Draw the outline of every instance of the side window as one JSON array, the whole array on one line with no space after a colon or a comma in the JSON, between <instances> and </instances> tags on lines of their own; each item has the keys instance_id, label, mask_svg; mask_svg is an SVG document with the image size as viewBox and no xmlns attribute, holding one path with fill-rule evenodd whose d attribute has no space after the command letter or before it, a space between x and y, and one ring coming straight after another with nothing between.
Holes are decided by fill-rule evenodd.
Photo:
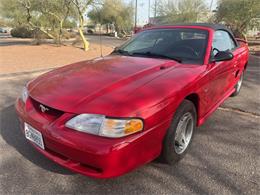
<instances>
[{"instance_id":1,"label":"side window","mask_svg":"<svg viewBox=\"0 0 260 195\"><path fill-rule=\"evenodd\" d=\"M228 32L221 30L219 30L214 33L213 42L212 46L214 55L218 52L217 51L213 49L216 49L220 51L225 51L234 49L236 47L235 43L231 37Z\"/></svg>"}]
</instances>

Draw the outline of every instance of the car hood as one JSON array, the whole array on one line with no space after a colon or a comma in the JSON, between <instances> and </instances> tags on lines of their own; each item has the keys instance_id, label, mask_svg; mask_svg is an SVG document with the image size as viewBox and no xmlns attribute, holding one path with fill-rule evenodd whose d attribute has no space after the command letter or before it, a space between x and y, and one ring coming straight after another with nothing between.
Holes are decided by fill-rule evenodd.
<instances>
[{"instance_id":1,"label":"car hood","mask_svg":"<svg viewBox=\"0 0 260 195\"><path fill-rule=\"evenodd\" d=\"M116 116L117 115L124 115L122 106L127 107L131 107L132 102L127 98L139 91L137 89L165 73L171 69L180 65L176 62L171 60L134 57L112 55L104 58L99 58L89 61L85 61L65 66L44 74L29 83L28 88L30 96L35 100L43 104L56 109L72 113L96 113Z\"/></svg>"}]
</instances>

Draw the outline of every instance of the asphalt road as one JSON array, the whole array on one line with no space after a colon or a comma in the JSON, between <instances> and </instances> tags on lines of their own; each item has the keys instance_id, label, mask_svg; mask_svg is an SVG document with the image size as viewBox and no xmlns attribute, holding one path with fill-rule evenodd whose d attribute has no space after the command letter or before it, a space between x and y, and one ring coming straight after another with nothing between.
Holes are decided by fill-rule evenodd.
<instances>
[{"instance_id":1,"label":"asphalt road","mask_svg":"<svg viewBox=\"0 0 260 195\"><path fill-rule=\"evenodd\" d=\"M78 193L91 194L210 194L258 194L260 190L260 177L259 173L260 163L259 147L260 129L260 99L259 95L260 73L260 58L251 56L247 74L245 76L245 80L244 85L239 96L234 98L230 98L208 119L206 123L197 130L191 149L184 159L178 164L174 166L169 166L156 162L152 162L137 169L123 176L113 179L108 179L104 180L89 178L72 172L54 163L35 151L25 139L19 128L14 108L14 103L15 99L19 94L23 85L29 80L35 77L38 73L28 74L14 74L0 78L0 194L43 193L50 194L59 193L80 194Z\"/></svg>"},{"instance_id":2,"label":"asphalt road","mask_svg":"<svg viewBox=\"0 0 260 195\"><path fill-rule=\"evenodd\" d=\"M115 47L119 46L127 40L128 39L123 39L107 36L101 36L101 37L97 35L88 35L86 36L90 43L95 43L97 44L102 43L102 44L110 47L112 47L110 46Z\"/></svg>"}]
</instances>

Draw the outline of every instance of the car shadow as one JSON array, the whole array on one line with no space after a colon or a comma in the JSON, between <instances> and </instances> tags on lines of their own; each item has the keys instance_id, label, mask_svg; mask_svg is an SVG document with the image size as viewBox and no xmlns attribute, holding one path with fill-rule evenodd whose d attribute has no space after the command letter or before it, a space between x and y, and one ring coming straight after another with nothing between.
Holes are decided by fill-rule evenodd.
<instances>
[{"instance_id":1,"label":"car shadow","mask_svg":"<svg viewBox=\"0 0 260 195\"><path fill-rule=\"evenodd\" d=\"M23 134L19 127L19 123L15 110L14 105L11 105L1 110L0 121L0 132L2 137L7 143L8 144L13 147L23 156L30 161L36 165L41 167L47 170L58 173L67 175L70 174L75 174L70 171L56 164L42 155L34 149L26 139L25 139Z\"/></svg>"}]
</instances>

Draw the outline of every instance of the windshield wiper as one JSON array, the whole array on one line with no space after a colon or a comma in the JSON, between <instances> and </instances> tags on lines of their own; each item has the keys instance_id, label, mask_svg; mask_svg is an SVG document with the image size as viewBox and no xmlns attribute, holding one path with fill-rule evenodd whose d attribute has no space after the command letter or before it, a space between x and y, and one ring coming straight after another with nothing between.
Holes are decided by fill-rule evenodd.
<instances>
[{"instance_id":1,"label":"windshield wiper","mask_svg":"<svg viewBox=\"0 0 260 195\"><path fill-rule=\"evenodd\" d=\"M123 54L121 55L126 55L130 56L132 54L128 52L128 51L120 49L117 49L112 52L112 53Z\"/></svg>"},{"instance_id":2,"label":"windshield wiper","mask_svg":"<svg viewBox=\"0 0 260 195\"><path fill-rule=\"evenodd\" d=\"M165 55L163 54L148 52L132 52L134 53L130 53L130 55L138 55L151 57L160 58L164 58L176 61L180 63L182 62L182 59L178 57Z\"/></svg>"}]
</instances>

